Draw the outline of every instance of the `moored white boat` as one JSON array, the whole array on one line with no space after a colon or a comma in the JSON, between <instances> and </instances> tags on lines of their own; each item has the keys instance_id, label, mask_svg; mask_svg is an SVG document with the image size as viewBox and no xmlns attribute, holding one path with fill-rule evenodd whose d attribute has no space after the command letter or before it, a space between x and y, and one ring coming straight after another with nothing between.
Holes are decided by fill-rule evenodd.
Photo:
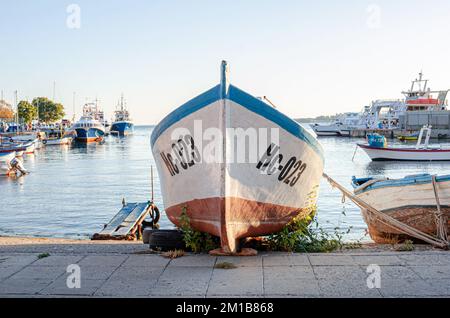
<instances>
[{"instance_id":1,"label":"moored white boat","mask_svg":"<svg viewBox=\"0 0 450 318\"><path fill-rule=\"evenodd\" d=\"M438 210L436 198L439 198L440 209L448 221L450 214L450 175L434 177L437 191L435 196L433 185L433 177L428 174L417 175L409 176L402 179L353 178L352 183L354 189L355 195L379 211L388 215L401 222L430 235L436 235L437 231L436 220L436 214ZM368 226L370 236L375 242L383 244L395 241L399 241L411 238L373 217L363 209L362 214ZM447 230L450 234L450 224L447 220Z\"/></svg>"},{"instance_id":2,"label":"moored white boat","mask_svg":"<svg viewBox=\"0 0 450 318\"><path fill-rule=\"evenodd\" d=\"M358 144L359 147L364 150L369 157L374 161L450 161L450 148L445 148L439 145L429 145L429 142L431 134L431 127L423 127L419 135L416 147L389 147L385 142L384 145L367 143L369 144ZM385 140L385 137L374 134L367 137L371 138L371 137ZM426 135L424 144L422 144L422 140L425 133Z\"/></svg>"},{"instance_id":3,"label":"moored white boat","mask_svg":"<svg viewBox=\"0 0 450 318\"><path fill-rule=\"evenodd\" d=\"M223 253L235 253L239 251L239 240L246 237L266 235L279 231L296 216L306 217L316 202L318 189L324 166L323 151L315 137L296 122L262 101L229 84L227 72L227 63L223 61L221 83L175 110L158 124L152 133L151 144L159 174L166 213L171 221L179 226L183 212L187 214L193 228L220 237Z\"/></svg>"},{"instance_id":4,"label":"moored white boat","mask_svg":"<svg viewBox=\"0 0 450 318\"><path fill-rule=\"evenodd\" d=\"M61 145L68 145L72 143L72 138L70 137L64 137L60 138L51 138L42 140L42 144L46 146Z\"/></svg>"},{"instance_id":5,"label":"moored white boat","mask_svg":"<svg viewBox=\"0 0 450 318\"><path fill-rule=\"evenodd\" d=\"M31 154L35 152L35 143L33 142L28 142L26 143L4 143L0 145L0 153L10 153L10 152L22 154Z\"/></svg>"}]
</instances>

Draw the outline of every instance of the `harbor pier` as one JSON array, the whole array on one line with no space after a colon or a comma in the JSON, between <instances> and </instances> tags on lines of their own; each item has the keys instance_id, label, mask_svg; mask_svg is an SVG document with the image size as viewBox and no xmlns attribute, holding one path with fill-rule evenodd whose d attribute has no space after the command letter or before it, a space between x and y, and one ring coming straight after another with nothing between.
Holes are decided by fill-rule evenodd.
<instances>
[{"instance_id":1,"label":"harbor pier","mask_svg":"<svg viewBox=\"0 0 450 318\"><path fill-rule=\"evenodd\" d=\"M368 134L372 134L376 133L386 137L387 138L394 138L395 134L394 130L390 129L356 129L350 131L350 137L359 138L365 138Z\"/></svg>"},{"instance_id":2,"label":"harbor pier","mask_svg":"<svg viewBox=\"0 0 450 318\"><path fill-rule=\"evenodd\" d=\"M450 253L419 245L414 252L396 252L387 247L375 246L329 254L262 253L258 256L240 258L190 254L183 257L171 260L158 255L148 254L148 247L141 243L108 241L94 242L46 239L0 238L0 297L93 297L195 297L200 298L223 297L353 297L357 298L408 297L450 297ZM221 269L219 265L225 262L233 264L233 269ZM79 286L69 284L78 272ZM377 280L370 280L377 274Z\"/></svg>"}]
</instances>

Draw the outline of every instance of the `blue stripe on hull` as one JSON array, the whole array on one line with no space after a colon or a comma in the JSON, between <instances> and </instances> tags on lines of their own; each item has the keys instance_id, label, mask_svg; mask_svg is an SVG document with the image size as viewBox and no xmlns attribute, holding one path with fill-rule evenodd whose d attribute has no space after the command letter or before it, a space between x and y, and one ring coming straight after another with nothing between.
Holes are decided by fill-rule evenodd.
<instances>
[{"instance_id":1,"label":"blue stripe on hull","mask_svg":"<svg viewBox=\"0 0 450 318\"><path fill-rule=\"evenodd\" d=\"M112 124L110 131L112 133L116 133L120 135L128 135L133 133L134 129L134 124L130 122L116 122Z\"/></svg>"},{"instance_id":2,"label":"blue stripe on hull","mask_svg":"<svg viewBox=\"0 0 450 318\"><path fill-rule=\"evenodd\" d=\"M277 110L258 99L231 85L226 90L225 98L234 101L247 109L275 123L294 136L305 142L324 160L323 150L317 139L295 121L291 119ZM193 113L221 99L221 95L224 91L222 85L218 85L210 90L186 103L171 113L160 122L155 128L151 137L151 146L153 147L160 135L174 124Z\"/></svg>"}]
</instances>

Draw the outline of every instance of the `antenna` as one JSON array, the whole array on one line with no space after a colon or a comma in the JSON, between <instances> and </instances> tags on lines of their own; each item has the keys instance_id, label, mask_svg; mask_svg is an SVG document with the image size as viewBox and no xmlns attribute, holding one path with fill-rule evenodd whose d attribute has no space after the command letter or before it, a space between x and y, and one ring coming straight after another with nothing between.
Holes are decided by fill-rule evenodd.
<instances>
[{"instance_id":1,"label":"antenna","mask_svg":"<svg viewBox=\"0 0 450 318\"><path fill-rule=\"evenodd\" d=\"M16 123L19 124L18 109L18 92L16 89L14 92L14 102L16 113Z\"/></svg>"},{"instance_id":2,"label":"antenna","mask_svg":"<svg viewBox=\"0 0 450 318\"><path fill-rule=\"evenodd\" d=\"M76 115L76 111L75 107L76 101L76 92L73 92L73 117L72 121L75 121Z\"/></svg>"},{"instance_id":3,"label":"antenna","mask_svg":"<svg viewBox=\"0 0 450 318\"><path fill-rule=\"evenodd\" d=\"M273 104L267 97L268 96L263 96L263 99L267 101L272 107L276 109L277 108L276 105Z\"/></svg>"}]
</instances>

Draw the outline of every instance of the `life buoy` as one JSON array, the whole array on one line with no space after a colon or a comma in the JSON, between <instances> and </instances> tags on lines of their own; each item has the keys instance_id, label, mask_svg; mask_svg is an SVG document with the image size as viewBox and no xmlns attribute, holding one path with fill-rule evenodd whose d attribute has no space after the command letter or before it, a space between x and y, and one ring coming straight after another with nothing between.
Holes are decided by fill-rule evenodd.
<instances>
[{"instance_id":1,"label":"life buoy","mask_svg":"<svg viewBox=\"0 0 450 318\"><path fill-rule=\"evenodd\" d=\"M154 225L155 225L159 222L160 218L160 212L158 208L155 204L151 204L149 211L150 216L152 219Z\"/></svg>"}]
</instances>

